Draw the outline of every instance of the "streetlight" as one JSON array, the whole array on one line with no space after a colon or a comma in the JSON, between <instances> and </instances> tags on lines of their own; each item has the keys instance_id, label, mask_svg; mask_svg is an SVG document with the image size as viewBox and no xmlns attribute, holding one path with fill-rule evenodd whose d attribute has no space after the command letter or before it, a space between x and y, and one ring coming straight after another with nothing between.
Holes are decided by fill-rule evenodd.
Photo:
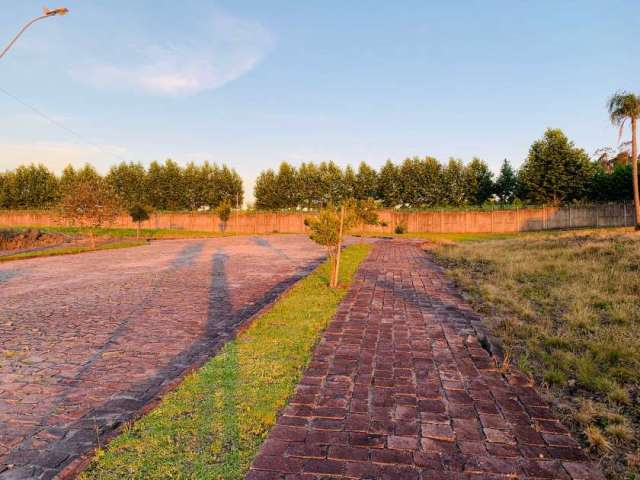
<instances>
[{"instance_id":1,"label":"streetlight","mask_svg":"<svg viewBox=\"0 0 640 480\"><path fill-rule=\"evenodd\" d=\"M0 54L0 59L4 56L15 43L24 32L33 24L38 21L49 17L66 15L69 11L68 9L63 7L52 9L51 10L45 7L42 15L33 19L26 24L24 26L4 49Z\"/></svg>"}]
</instances>

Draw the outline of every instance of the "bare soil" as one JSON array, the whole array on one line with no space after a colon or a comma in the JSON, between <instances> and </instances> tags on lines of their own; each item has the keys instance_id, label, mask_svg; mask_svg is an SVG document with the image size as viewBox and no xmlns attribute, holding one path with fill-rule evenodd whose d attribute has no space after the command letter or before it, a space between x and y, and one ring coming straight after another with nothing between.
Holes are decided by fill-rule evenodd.
<instances>
[{"instance_id":1,"label":"bare soil","mask_svg":"<svg viewBox=\"0 0 640 480\"><path fill-rule=\"evenodd\" d=\"M0 255L13 254L23 251L45 247L51 247L73 242L75 237L60 233L47 232L37 229L27 229L23 230L9 229L0 229Z\"/></svg>"}]
</instances>

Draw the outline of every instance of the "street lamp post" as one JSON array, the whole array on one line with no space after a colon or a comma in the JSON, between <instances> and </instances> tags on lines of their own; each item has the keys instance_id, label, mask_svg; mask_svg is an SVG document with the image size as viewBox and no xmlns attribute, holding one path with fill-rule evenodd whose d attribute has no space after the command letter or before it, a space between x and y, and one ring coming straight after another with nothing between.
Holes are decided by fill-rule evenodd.
<instances>
[{"instance_id":1,"label":"street lamp post","mask_svg":"<svg viewBox=\"0 0 640 480\"><path fill-rule=\"evenodd\" d=\"M20 37L31 25L40 20L50 17L62 15L66 15L69 11L68 9L63 7L54 9L51 10L45 7L42 15L35 18L26 23L23 27L15 36L11 41L4 49L0 54L0 60L7 53Z\"/></svg>"}]
</instances>

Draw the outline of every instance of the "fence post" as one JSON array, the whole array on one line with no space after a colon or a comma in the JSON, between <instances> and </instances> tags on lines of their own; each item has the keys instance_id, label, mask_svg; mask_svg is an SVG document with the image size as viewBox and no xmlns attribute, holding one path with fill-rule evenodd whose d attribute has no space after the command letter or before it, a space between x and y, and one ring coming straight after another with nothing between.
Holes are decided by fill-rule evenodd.
<instances>
[{"instance_id":1,"label":"fence post","mask_svg":"<svg viewBox=\"0 0 640 480\"><path fill-rule=\"evenodd\" d=\"M623 226L627 226L627 218L626 203L623 203Z\"/></svg>"},{"instance_id":2,"label":"fence post","mask_svg":"<svg viewBox=\"0 0 640 480\"><path fill-rule=\"evenodd\" d=\"M569 228L572 228L572 217L571 212L572 214L571 206L568 207L569 211Z\"/></svg>"},{"instance_id":3,"label":"fence post","mask_svg":"<svg viewBox=\"0 0 640 480\"><path fill-rule=\"evenodd\" d=\"M599 228L599 206L596 206L596 228Z\"/></svg>"},{"instance_id":4,"label":"fence post","mask_svg":"<svg viewBox=\"0 0 640 480\"><path fill-rule=\"evenodd\" d=\"M491 233L495 232L494 231L494 205L491 205L490 220L491 218Z\"/></svg>"}]
</instances>

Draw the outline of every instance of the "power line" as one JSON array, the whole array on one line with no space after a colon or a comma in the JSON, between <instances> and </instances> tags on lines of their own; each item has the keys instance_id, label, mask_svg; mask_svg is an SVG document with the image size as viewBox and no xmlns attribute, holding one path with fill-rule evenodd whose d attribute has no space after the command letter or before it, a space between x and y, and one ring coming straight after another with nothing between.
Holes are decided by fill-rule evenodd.
<instances>
[{"instance_id":1,"label":"power line","mask_svg":"<svg viewBox=\"0 0 640 480\"><path fill-rule=\"evenodd\" d=\"M115 153L106 151L101 147L93 142L85 138L77 132L52 118L34 106L22 100L2 87L0 87L0 92L27 108L53 125L63 130L69 134L75 137L82 142L95 148L106 155L112 156L124 162L128 162L128 160L121 156Z\"/></svg>"}]
</instances>

